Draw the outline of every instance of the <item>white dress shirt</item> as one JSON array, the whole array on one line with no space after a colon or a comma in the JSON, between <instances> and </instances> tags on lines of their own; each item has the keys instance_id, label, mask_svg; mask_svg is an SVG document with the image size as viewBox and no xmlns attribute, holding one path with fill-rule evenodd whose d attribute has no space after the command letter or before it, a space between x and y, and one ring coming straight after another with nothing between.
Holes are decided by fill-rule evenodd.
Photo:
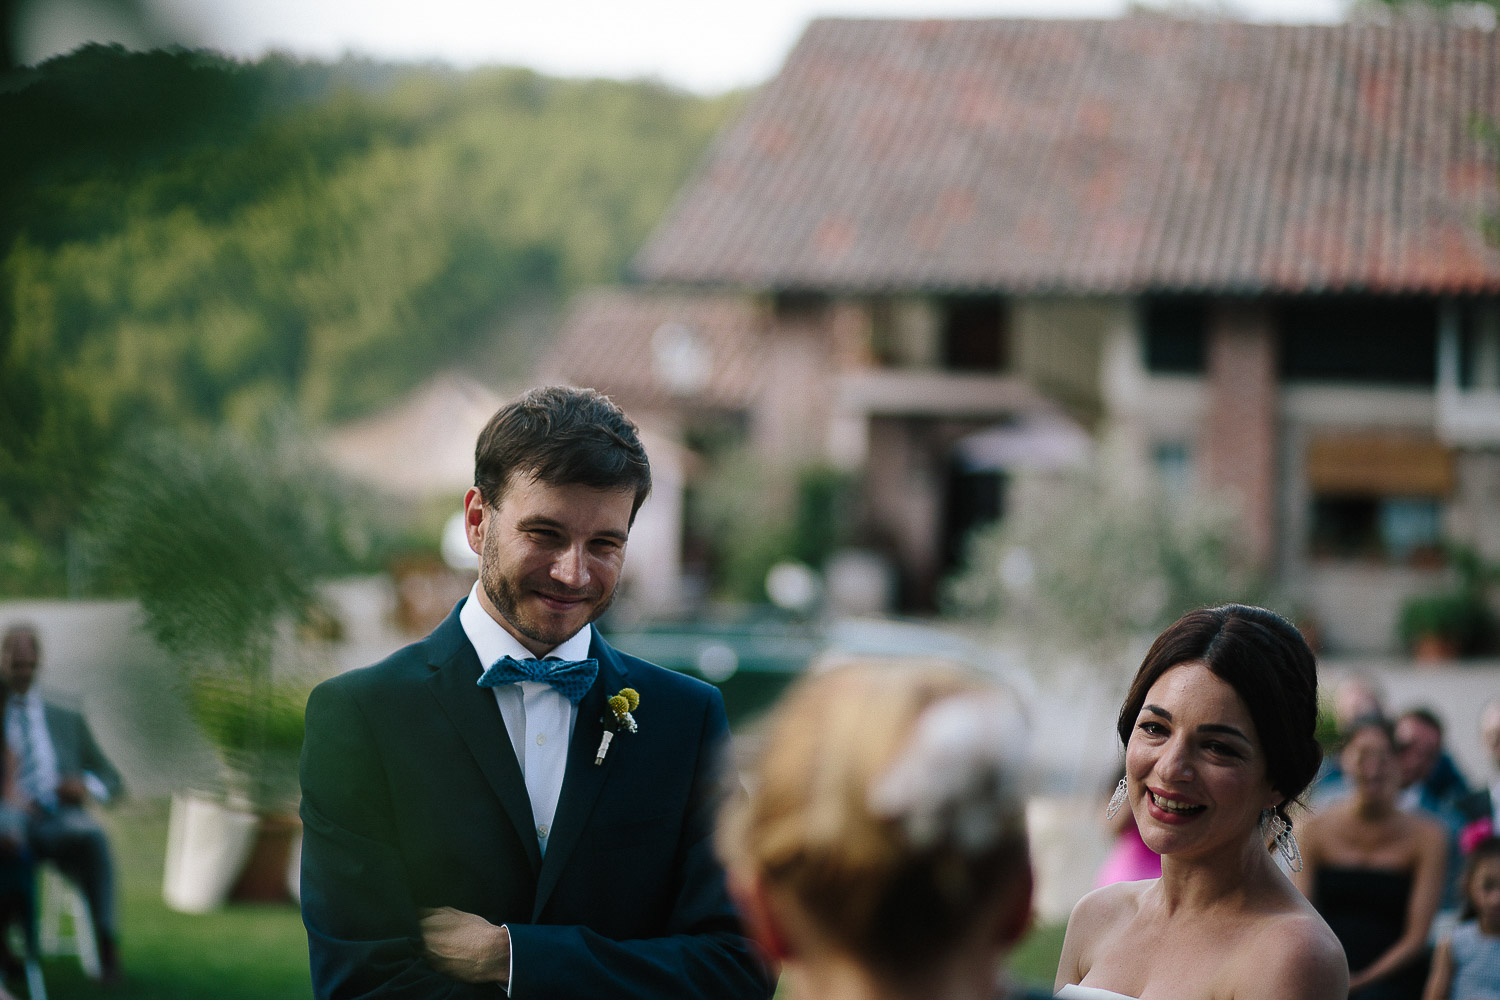
<instances>
[{"instance_id":1,"label":"white dress shirt","mask_svg":"<svg viewBox=\"0 0 1500 1000\"><path fill-rule=\"evenodd\" d=\"M28 799L49 810L56 809L59 775L56 755L45 720L45 706L39 692L34 688L22 696L10 696L6 702L6 741L17 762L17 780Z\"/></svg>"},{"instance_id":2,"label":"white dress shirt","mask_svg":"<svg viewBox=\"0 0 1500 1000\"><path fill-rule=\"evenodd\" d=\"M492 689L524 779L533 814L534 828L541 853L545 855L564 777L568 749L577 715L577 707L548 684L537 680L498 685ZM484 669L506 655L519 660L537 658L487 613L479 599L479 583L475 584L460 613L460 621ZM587 625L548 653L544 659L582 660L587 658L593 633Z\"/></svg>"}]
</instances>

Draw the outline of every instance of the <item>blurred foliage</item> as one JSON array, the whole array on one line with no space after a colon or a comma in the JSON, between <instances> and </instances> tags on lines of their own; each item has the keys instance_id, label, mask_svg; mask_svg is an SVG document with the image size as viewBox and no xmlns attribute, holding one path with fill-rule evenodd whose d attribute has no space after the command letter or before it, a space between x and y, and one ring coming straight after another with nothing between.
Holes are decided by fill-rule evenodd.
<instances>
[{"instance_id":1,"label":"blurred foliage","mask_svg":"<svg viewBox=\"0 0 1500 1000\"><path fill-rule=\"evenodd\" d=\"M1440 592L1413 596L1403 603L1397 622L1397 631L1404 647L1412 651L1421 639L1438 639L1450 645L1453 653L1462 656L1487 655L1500 648L1500 621L1490 604L1489 591L1490 585L1500 579L1500 565L1488 565L1474 548L1467 546L1449 546L1446 550L1446 558L1456 577L1454 587Z\"/></svg>"},{"instance_id":2,"label":"blurred foliage","mask_svg":"<svg viewBox=\"0 0 1500 1000\"><path fill-rule=\"evenodd\" d=\"M1339 731L1337 718L1331 706L1320 702L1315 728L1315 738L1326 756L1334 754L1339 750L1342 740L1342 735Z\"/></svg>"},{"instance_id":3,"label":"blurred foliage","mask_svg":"<svg viewBox=\"0 0 1500 1000\"><path fill-rule=\"evenodd\" d=\"M368 543L367 531L354 514L358 506L315 455L284 427L274 426L255 441L227 429L205 434L158 433L128 444L100 486L88 519L95 557L126 591L139 597L148 632L162 647L186 663L241 665L260 661L279 621L305 618L314 602L316 581L351 566Z\"/></svg>"},{"instance_id":4,"label":"blurred foliage","mask_svg":"<svg viewBox=\"0 0 1500 1000\"><path fill-rule=\"evenodd\" d=\"M139 600L146 630L182 669L195 717L236 780L234 789L258 804L281 800L293 775L306 688L286 688L273 669L276 657L288 655L292 624L307 623L312 633L326 632L326 613L317 606L316 582L352 566L370 539L354 498L282 422L270 425L254 440L224 429L210 434L157 433L130 443L113 465L89 511L91 548L99 566Z\"/></svg>"},{"instance_id":5,"label":"blurred foliage","mask_svg":"<svg viewBox=\"0 0 1500 1000\"><path fill-rule=\"evenodd\" d=\"M686 515L690 534L711 541L710 564L712 587L717 597L764 603L766 574L778 561L795 560L819 570L834 551L850 542L855 481L849 474L819 463L794 468L769 462L744 448L718 456L688 491Z\"/></svg>"},{"instance_id":6,"label":"blurred foliage","mask_svg":"<svg viewBox=\"0 0 1500 1000\"><path fill-rule=\"evenodd\" d=\"M305 706L311 687L297 682L267 682L262 689L246 675L202 670L190 676L187 688L188 706L194 719L234 776L255 776L259 791L237 790L268 804L295 802L298 793L297 766L303 740Z\"/></svg>"},{"instance_id":7,"label":"blurred foliage","mask_svg":"<svg viewBox=\"0 0 1500 1000\"><path fill-rule=\"evenodd\" d=\"M954 613L998 624L1029 647L1086 653L1102 664L1114 664L1133 642L1150 638L1189 609L1231 601L1265 603L1264 585L1242 550L1236 506L1215 499L1172 495L1156 479L1136 479L1107 459L1087 469L1050 476L1045 484L1032 483L1032 502L1017 503L1013 513L993 526L977 530L970 538L965 567L948 583L946 597Z\"/></svg>"},{"instance_id":8,"label":"blurred foliage","mask_svg":"<svg viewBox=\"0 0 1500 1000\"><path fill-rule=\"evenodd\" d=\"M0 143L0 550L0 589L36 591L36 574L16 573L23 563L57 567L69 532L109 454L133 428L231 425L245 430L288 404L309 424L357 415L392 399L441 367L463 363L496 380L525 376L535 347L509 321L584 284L616 280L738 97L703 99L650 83L557 80L519 69L452 70L350 61L329 66L271 57L249 64L191 51L136 53L91 45L26 73L0 97L0 130L27 141Z\"/></svg>"}]
</instances>

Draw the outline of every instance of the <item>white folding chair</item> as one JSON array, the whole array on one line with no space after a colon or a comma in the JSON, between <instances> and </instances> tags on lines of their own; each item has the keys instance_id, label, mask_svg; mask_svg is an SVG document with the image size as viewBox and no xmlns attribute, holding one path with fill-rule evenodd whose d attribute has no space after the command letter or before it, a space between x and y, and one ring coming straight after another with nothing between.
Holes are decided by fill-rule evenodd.
<instances>
[{"instance_id":1,"label":"white folding chair","mask_svg":"<svg viewBox=\"0 0 1500 1000\"><path fill-rule=\"evenodd\" d=\"M39 929L39 949L42 955L50 957L68 955L76 955L84 973L96 981L102 976L97 941L94 933L90 907L83 893L50 863L39 863L37 867L40 901ZM31 976L28 966L28 982L30 986Z\"/></svg>"}]
</instances>

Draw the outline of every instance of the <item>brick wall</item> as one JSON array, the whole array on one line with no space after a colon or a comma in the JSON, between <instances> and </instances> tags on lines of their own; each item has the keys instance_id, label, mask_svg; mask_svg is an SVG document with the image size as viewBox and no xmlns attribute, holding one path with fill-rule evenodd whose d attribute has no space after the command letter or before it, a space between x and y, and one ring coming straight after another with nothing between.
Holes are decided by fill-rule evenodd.
<instances>
[{"instance_id":1,"label":"brick wall","mask_svg":"<svg viewBox=\"0 0 1500 1000\"><path fill-rule=\"evenodd\" d=\"M1210 312L1206 355L1206 405L1200 440L1204 486L1234 498L1240 505L1243 529L1241 537L1258 565L1270 569L1275 543L1277 417L1278 403L1276 340L1269 309L1259 305L1221 303Z\"/></svg>"}]
</instances>

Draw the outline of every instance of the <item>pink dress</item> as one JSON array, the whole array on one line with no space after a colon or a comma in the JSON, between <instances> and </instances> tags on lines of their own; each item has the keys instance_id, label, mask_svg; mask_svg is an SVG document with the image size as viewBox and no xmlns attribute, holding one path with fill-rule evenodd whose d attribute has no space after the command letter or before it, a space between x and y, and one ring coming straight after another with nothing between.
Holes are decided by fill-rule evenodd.
<instances>
[{"instance_id":1,"label":"pink dress","mask_svg":"<svg viewBox=\"0 0 1500 1000\"><path fill-rule=\"evenodd\" d=\"M1117 882L1161 878L1161 857L1145 845L1132 821L1117 837L1096 878L1096 888Z\"/></svg>"}]
</instances>

